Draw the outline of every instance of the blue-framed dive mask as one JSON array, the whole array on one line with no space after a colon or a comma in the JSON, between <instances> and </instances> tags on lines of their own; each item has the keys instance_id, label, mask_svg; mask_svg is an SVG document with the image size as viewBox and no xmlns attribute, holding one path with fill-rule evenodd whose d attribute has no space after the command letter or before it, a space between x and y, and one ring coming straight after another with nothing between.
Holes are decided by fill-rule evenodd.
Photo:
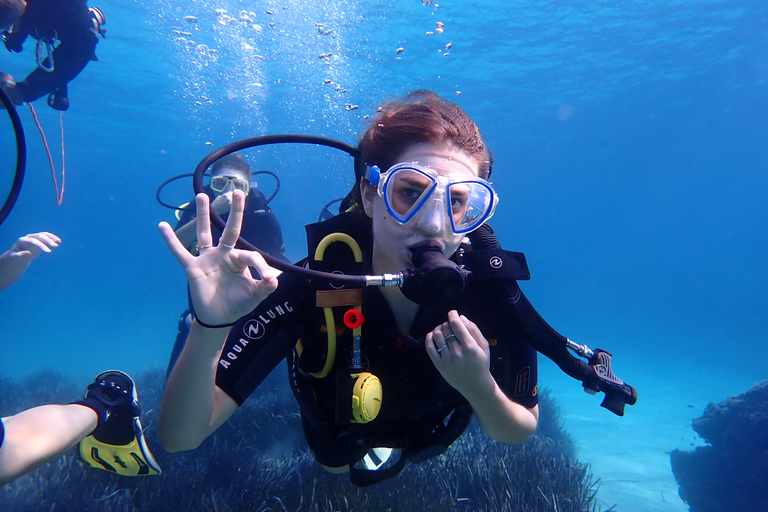
<instances>
[{"instance_id":1,"label":"blue-framed dive mask","mask_svg":"<svg viewBox=\"0 0 768 512\"><path fill-rule=\"evenodd\" d=\"M431 168L413 162L395 164L383 173L378 166L367 166L365 177L371 185L377 188L378 193L383 199L388 212L399 224L406 224L426 210L432 211L436 208L442 211L454 234L466 234L478 228L493 215L498 199L493 187L484 179L459 172L443 175Z\"/></svg>"}]
</instances>

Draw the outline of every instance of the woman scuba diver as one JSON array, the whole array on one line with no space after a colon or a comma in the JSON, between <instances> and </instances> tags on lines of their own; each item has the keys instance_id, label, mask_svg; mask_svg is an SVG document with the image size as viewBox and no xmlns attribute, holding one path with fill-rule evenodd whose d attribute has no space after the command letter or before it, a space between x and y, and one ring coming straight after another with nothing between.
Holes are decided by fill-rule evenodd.
<instances>
[{"instance_id":1,"label":"woman scuba diver","mask_svg":"<svg viewBox=\"0 0 768 512\"><path fill-rule=\"evenodd\" d=\"M362 486L399 474L407 461L419 462L440 454L463 433L474 414L485 432L496 441L521 444L535 431L538 415L536 352L526 340L525 323L497 306L483 279L464 283L462 275L473 270L472 247L465 239L492 216L498 199L489 182L492 158L474 122L458 106L429 91L418 91L382 106L359 141L355 185L343 204L344 214L307 227L310 257L300 263L312 269L343 274L377 274L383 283L394 276L408 275L416 286L351 289L339 283L330 285L287 272L280 275L257 252L235 248L241 226L245 198L240 191L234 191L231 212L218 244L213 247L207 195L196 196L198 256L190 254L167 223L160 223L161 233L188 276L196 315L186 344L168 380L159 419L159 440L168 451L192 450L222 425L283 358L287 359L292 390L300 406L305 437L318 462L332 472L350 471L351 482ZM505 277L512 279L528 278L524 260Z\"/></svg>"}]
</instances>

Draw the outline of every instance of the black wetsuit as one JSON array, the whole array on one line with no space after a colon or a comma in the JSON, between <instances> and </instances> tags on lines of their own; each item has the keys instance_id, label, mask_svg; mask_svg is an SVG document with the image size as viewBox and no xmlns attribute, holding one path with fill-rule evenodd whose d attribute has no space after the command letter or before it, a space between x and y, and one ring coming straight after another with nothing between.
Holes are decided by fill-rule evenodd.
<instances>
[{"instance_id":1,"label":"black wetsuit","mask_svg":"<svg viewBox=\"0 0 768 512\"><path fill-rule=\"evenodd\" d=\"M95 49L98 40L94 31L92 17L85 0L27 0L27 6L22 16L9 33L5 33L5 45L9 51L20 52L27 36L56 46L53 52L53 70L49 72L39 67L29 74L24 80L17 83L16 88L25 102L30 102L50 93L48 104L58 110L66 110L69 103L67 97L67 84L77 76L91 60L97 60ZM43 63L44 67L50 67L51 63L47 57Z\"/></svg>"},{"instance_id":2,"label":"black wetsuit","mask_svg":"<svg viewBox=\"0 0 768 512\"><path fill-rule=\"evenodd\" d=\"M315 306L316 289L303 277L284 272L279 278L278 288L251 313L240 319L230 332L219 361L215 384L241 405L280 361L287 357L292 389L300 405L306 438L318 461L327 466L337 467L358 462L371 447L384 446L404 449L408 459L417 462L441 453L466 428L471 412L468 402L444 380L429 358L424 346L425 335L446 320L448 310L420 308L409 335L397 330L393 314L378 288L363 289L362 352L369 365L367 370L381 379L383 391L381 410L375 420L366 424L350 424L351 407L350 372L347 366L352 340L348 330L339 334L334 368L327 377L320 379L308 375L322 367L327 349L323 310ZM469 289L456 309L477 324L492 344L491 371L498 384L513 401L530 408L538 403L536 351L524 341L518 326L501 318L491 318L484 291ZM460 409L466 417L453 436L437 439L434 434L452 412ZM346 222L341 218L353 216L353 222L364 226L357 233L370 233L370 219L360 214L342 214L326 223ZM371 242L354 237L363 249L363 272L370 273ZM342 325L341 316L347 308L337 307L334 311L337 329ZM294 348L300 338L304 349L300 357ZM326 250L326 260L334 260Z\"/></svg>"}]
</instances>

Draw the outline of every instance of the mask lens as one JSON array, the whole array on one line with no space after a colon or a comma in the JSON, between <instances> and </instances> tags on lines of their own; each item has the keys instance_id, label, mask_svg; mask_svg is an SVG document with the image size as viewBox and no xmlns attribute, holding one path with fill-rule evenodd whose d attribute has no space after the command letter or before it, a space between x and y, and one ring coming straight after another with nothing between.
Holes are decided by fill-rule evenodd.
<instances>
[{"instance_id":1,"label":"mask lens","mask_svg":"<svg viewBox=\"0 0 768 512\"><path fill-rule=\"evenodd\" d=\"M467 233L479 227L492 213L495 205L493 192L489 185L475 181L463 181L449 184L447 192L448 207L454 233Z\"/></svg>"},{"instance_id":2,"label":"mask lens","mask_svg":"<svg viewBox=\"0 0 768 512\"><path fill-rule=\"evenodd\" d=\"M249 190L249 182L241 178L232 178L231 180L233 187L233 189L240 190L247 194Z\"/></svg>"},{"instance_id":3,"label":"mask lens","mask_svg":"<svg viewBox=\"0 0 768 512\"><path fill-rule=\"evenodd\" d=\"M436 180L424 173L415 169L407 168L401 168L393 171L384 184L384 195L390 214L402 223L408 222L424 203L436 185Z\"/></svg>"},{"instance_id":4,"label":"mask lens","mask_svg":"<svg viewBox=\"0 0 768 512\"><path fill-rule=\"evenodd\" d=\"M217 192L222 192L227 186L229 182L229 178L225 176L216 176L211 178L210 185L213 190Z\"/></svg>"},{"instance_id":5,"label":"mask lens","mask_svg":"<svg viewBox=\"0 0 768 512\"><path fill-rule=\"evenodd\" d=\"M389 214L403 225L413 219L420 210L427 209L432 212L434 207L425 204L433 197L437 207L448 214L453 232L458 235L471 232L492 216L498 199L490 184L480 178L468 179L464 176L441 176L429 168L423 169L413 164L398 164L390 168L378 183L379 191L383 198ZM458 181L452 181L452 177L458 177Z\"/></svg>"}]
</instances>

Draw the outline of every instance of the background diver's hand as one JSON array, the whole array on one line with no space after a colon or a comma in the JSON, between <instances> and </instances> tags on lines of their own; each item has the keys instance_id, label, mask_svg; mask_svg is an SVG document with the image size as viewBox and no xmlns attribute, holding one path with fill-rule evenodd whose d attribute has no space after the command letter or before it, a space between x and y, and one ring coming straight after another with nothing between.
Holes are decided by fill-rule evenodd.
<instances>
[{"instance_id":1,"label":"background diver's hand","mask_svg":"<svg viewBox=\"0 0 768 512\"><path fill-rule=\"evenodd\" d=\"M471 402L484 395L492 392L495 386L495 382L490 372L490 345L478 327L464 316L453 310L448 313L448 320L426 335L425 348L433 363L445 380Z\"/></svg>"},{"instance_id":2,"label":"background diver's hand","mask_svg":"<svg viewBox=\"0 0 768 512\"><path fill-rule=\"evenodd\" d=\"M27 235L19 238L8 251L0 255L0 290L9 286L19 278L26 270L31 262L35 259L43 252L49 253L61 243L61 239L53 233L45 232L40 232Z\"/></svg>"},{"instance_id":3,"label":"background diver's hand","mask_svg":"<svg viewBox=\"0 0 768 512\"><path fill-rule=\"evenodd\" d=\"M18 258L25 261L31 261L38 257L41 252L49 253L61 243L61 239L55 234L47 232L39 232L20 237L11 248L8 253L11 257Z\"/></svg>"},{"instance_id":4,"label":"background diver's hand","mask_svg":"<svg viewBox=\"0 0 768 512\"><path fill-rule=\"evenodd\" d=\"M277 271L268 265L259 253L234 248L242 226L245 197L241 191L234 191L232 207L218 245L212 248L209 200L207 194L196 195L198 256L193 256L179 241L170 225L166 222L160 223L159 228L171 251L184 268L189 280L191 295L196 314L201 321L210 325L222 325L232 323L251 311L277 287ZM254 277L249 267L255 268L259 275Z\"/></svg>"},{"instance_id":5,"label":"background diver's hand","mask_svg":"<svg viewBox=\"0 0 768 512\"><path fill-rule=\"evenodd\" d=\"M13 81L11 76L4 73L0 72L0 86L14 105L19 106L24 105L24 100L20 93L16 87L16 83ZM4 110L5 108L4 104L0 102L0 110Z\"/></svg>"},{"instance_id":6,"label":"background diver's hand","mask_svg":"<svg viewBox=\"0 0 768 512\"><path fill-rule=\"evenodd\" d=\"M232 191L218 195L211 204L211 208L220 216L223 216L231 210L232 203L233 193Z\"/></svg>"}]
</instances>

